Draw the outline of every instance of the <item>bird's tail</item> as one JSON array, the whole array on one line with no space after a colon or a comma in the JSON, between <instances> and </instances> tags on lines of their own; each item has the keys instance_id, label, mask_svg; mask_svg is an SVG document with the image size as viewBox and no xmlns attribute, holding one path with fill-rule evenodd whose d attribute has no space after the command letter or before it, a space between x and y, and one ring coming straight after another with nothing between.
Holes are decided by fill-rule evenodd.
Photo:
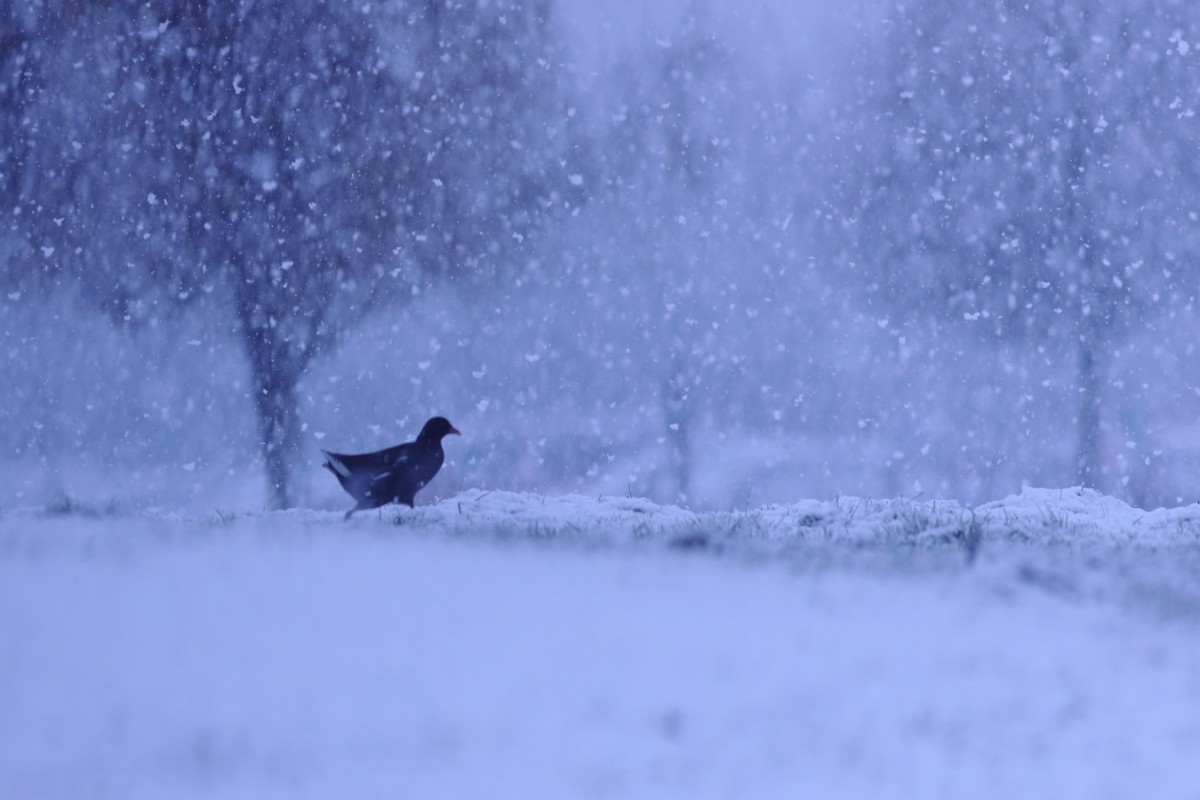
<instances>
[{"instance_id":1,"label":"bird's tail","mask_svg":"<svg viewBox=\"0 0 1200 800\"><path fill-rule=\"evenodd\" d=\"M347 467L336 454L321 450L326 459L322 466L341 478L349 478L351 473Z\"/></svg>"}]
</instances>

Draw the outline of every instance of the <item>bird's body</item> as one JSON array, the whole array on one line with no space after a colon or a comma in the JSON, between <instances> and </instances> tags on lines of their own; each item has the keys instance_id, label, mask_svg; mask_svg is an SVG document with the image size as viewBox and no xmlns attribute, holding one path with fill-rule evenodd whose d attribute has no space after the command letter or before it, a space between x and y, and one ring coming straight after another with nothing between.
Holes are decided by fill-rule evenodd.
<instances>
[{"instance_id":1,"label":"bird's body","mask_svg":"<svg viewBox=\"0 0 1200 800\"><path fill-rule=\"evenodd\" d=\"M332 472L342 486L357 502L346 514L346 520L356 511L376 508L392 502L413 506L416 493L430 482L440 469L444 461L444 454L441 443L443 436L460 433L444 417L435 417L427 421L415 441L366 454L341 454L323 451L326 458L323 466Z\"/></svg>"}]
</instances>

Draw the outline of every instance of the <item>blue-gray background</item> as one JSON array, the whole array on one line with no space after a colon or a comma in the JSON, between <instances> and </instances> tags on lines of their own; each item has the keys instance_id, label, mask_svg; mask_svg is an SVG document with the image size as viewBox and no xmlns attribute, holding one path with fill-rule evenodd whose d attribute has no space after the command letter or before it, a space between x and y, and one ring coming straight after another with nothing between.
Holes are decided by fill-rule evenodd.
<instances>
[{"instance_id":1,"label":"blue-gray background","mask_svg":"<svg viewBox=\"0 0 1200 800\"><path fill-rule=\"evenodd\" d=\"M1196 289L1200 11L1185 3L958 2L923 0L850 4L540 0L417 2L17 0L0 11L0 506L70 503L187 508L343 504L316 450L373 450L411 437L429 414L445 414L464 432L429 495L470 487L639 495L706 509L846 494L990 500L1031 485L1087 485L1149 507L1197 500Z\"/></svg>"}]
</instances>

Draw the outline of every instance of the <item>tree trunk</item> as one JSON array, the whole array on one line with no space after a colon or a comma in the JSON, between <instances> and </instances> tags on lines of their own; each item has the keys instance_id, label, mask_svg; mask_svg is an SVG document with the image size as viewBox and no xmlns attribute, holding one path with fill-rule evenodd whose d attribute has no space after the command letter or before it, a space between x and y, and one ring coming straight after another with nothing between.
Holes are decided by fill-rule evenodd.
<instances>
[{"instance_id":1,"label":"tree trunk","mask_svg":"<svg viewBox=\"0 0 1200 800\"><path fill-rule=\"evenodd\" d=\"M689 396L690 383L689 374L681 358L675 356L671 357L670 373L663 385L663 409L666 426L666 439L668 443L670 471L675 484L676 494L675 502L686 503L689 498L691 463L691 436L692 402Z\"/></svg>"},{"instance_id":2,"label":"tree trunk","mask_svg":"<svg viewBox=\"0 0 1200 800\"><path fill-rule=\"evenodd\" d=\"M1101 407L1101 391L1100 368L1097 362L1097 342L1095 336L1085 333L1079 341L1078 358L1078 402L1076 466L1075 480L1081 485L1096 488L1100 477L1101 465L1100 447L1101 439L1100 411Z\"/></svg>"},{"instance_id":3,"label":"tree trunk","mask_svg":"<svg viewBox=\"0 0 1200 800\"><path fill-rule=\"evenodd\" d=\"M300 446L300 425L297 387L301 371L289 355L286 343L279 342L271 329L243 327L243 342L249 358L259 440L268 482L268 495L271 508L284 509L294 506L291 466Z\"/></svg>"}]
</instances>

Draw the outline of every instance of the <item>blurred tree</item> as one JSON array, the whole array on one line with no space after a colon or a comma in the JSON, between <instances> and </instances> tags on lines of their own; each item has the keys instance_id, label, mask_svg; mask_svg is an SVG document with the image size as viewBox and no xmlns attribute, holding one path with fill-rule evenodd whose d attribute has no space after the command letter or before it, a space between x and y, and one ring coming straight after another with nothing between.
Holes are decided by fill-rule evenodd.
<instances>
[{"instance_id":1,"label":"blurred tree","mask_svg":"<svg viewBox=\"0 0 1200 800\"><path fill-rule=\"evenodd\" d=\"M504 265L516 267L547 213L560 210L568 198L576 203L584 198L581 175L585 168L578 150L585 138L577 127L556 37L551 26L550 0L419 0L405 19L403 45L414 61L405 118L406 145L413 156L404 198L405 220L411 235L411 253L427 272L475 280L498 277Z\"/></svg>"},{"instance_id":2,"label":"blurred tree","mask_svg":"<svg viewBox=\"0 0 1200 800\"><path fill-rule=\"evenodd\" d=\"M250 0L197 4L180 0L143 11L137 30L119 40L117 86L107 144L106 171L131 175L115 226L127 240L143 240L139 262L132 270L113 246L110 257L91 258L92 284L97 263L107 268L101 299L123 318L156 312L151 297L184 302L194 296L212 295L231 309L250 368L251 387L272 505L285 508L294 502L289 471L302 439L297 386L312 359L333 347L339 334L373 308L408 291L411 279L395 256L403 230L392 199L405 174L394 132L401 128L401 91L369 20L360 9L339 4Z\"/></svg>"},{"instance_id":3,"label":"blurred tree","mask_svg":"<svg viewBox=\"0 0 1200 800\"><path fill-rule=\"evenodd\" d=\"M868 52L862 106L849 112L846 135L858 145L860 172L849 226L871 295L897 313L970 323L987 338L1049 337L1074 344L1078 393L1075 479L1094 486L1101 477L1101 410L1107 354L1128 328L1144 321L1174 288L1181 254L1194 248L1192 205L1199 185L1188 159L1192 106L1200 86L1192 49L1196 13L1187 3L1132 0L1100 5L1053 0L1031 4L1001 0L920 0L897 4L886 24L884 46Z\"/></svg>"},{"instance_id":4,"label":"blurred tree","mask_svg":"<svg viewBox=\"0 0 1200 800\"><path fill-rule=\"evenodd\" d=\"M47 159L42 146L55 132L53 122L41 112L56 101L56 67L79 24L92 9L106 6L105 0L30 0L0 4L0 291L0 307L5 309L4 317L20 334L21 346L5 353L5 375L25 373L31 377L22 389L14 389L20 407L9 411L22 420L19 450L33 452L47 469L54 493L62 491L59 457L72 443L68 424L61 412L61 383L46 368L51 342L71 345L71 319L59 319L59 311L33 305L59 286L60 273L50 265L58 249L58 230L65 220L49 210L58 208L68 195L68 185L73 176L60 164ZM43 320L43 330L24 330L21 321Z\"/></svg>"},{"instance_id":5,"label":"blurred tree","mask_svg":"<svg viewBox=\"0 0 1200 800\"><path fill-rule=\"evenodd\" d=\"M716 357L729 333L712 320L719 293L725 290L711 237L728 229L728 214L723 210L737 180L729 174L730 123L737 115L732 91L733 65L704 0L690 1L671 37L625 65L617 122L610 134L607 181L629 218L619 227L622 245L629 254L647 305L636 328L658 378L658 402L663 428L671 502L688 502L692 490L693 444L698 406L696 396L706 374L729 367ZM626 234L629 229L638 232L632 242Z\"/></svg>"},{"instance_id":6,"label":"blurred tree","mask_svg":"<svg viewBox=\"0 0 1200 800\"><path fill-rule=\"evenodd\" d=\"M25 140L20 134L25 114L25 109L34 90L31 86L35 69L33 44L38 38L36 20L19 13L16 4L5 4L0 10L0 204L0 213L7 231L14 230L13 209L21 192L22 167L25 161L23 147Z\"/></svg>"},{"instance_id":7,"label":"blurred tree","mask_svg":"<svg viewBox=\"0 0 1200 800\"><path fill-rule=\"evenodd\" d=\"M291 470L302 439L297 386L314 358L335 346L340 334L372 311L411 294L418 278L460 277L489 268L535 227L565 181L551 151L524 159L509 154L562 129L561 119L533 118L550 108L546 81L530 85L533 76L550 73L543 2L350 4L279 0L161 1L135 6L95 4L53 61L53 88L39 104L40 133L27 142L40 168L62 176L63 193L36 196L43 255L37 273L78 277L86 294L119 321L153 324L181 305L202 302L229 309L249 364L253 399L272 506L293 505Z\"/></svg>"},{"instance_id":8,"label":"blurred tree","mask_svg":"<svg viewBox=\"0 0 1200 800\"><path fill-rule=\"evenodd\" d=\"M0 4L0 279L11 288L26 288L39 277L27 264L38 236L35 232L46 225L43 203L61 188L61 171L41 169L36 157L36 149L41 133L41 120L30 111L46 100L46 87L52 76L48 75L48 64L63 47L73 29L90 5L82 0L31 0Z\"/></svg>"}]
</instances>

